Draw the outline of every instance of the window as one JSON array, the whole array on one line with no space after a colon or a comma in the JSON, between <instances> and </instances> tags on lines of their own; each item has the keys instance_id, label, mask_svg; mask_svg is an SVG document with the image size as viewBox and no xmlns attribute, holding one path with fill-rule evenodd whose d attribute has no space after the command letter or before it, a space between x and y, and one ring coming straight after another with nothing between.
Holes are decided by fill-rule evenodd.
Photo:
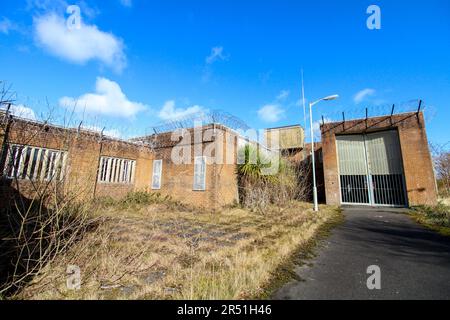
<instances>
[{"instance_id":1,"label":"window","mask_svg":"<svg viewBox=\"0 0 450 320\"><path fill-rule=\"evenodd\" d=\"M116 183L129 184L134 182L135 161L126 159L107 157L101 157L100 161L99 174L99 181L106 183Z\"/></svg>"},{"instance_id":2,"label":"window","mask_svg":"<svg viewBox=\"0 0 450 320\"><path fill-rule=\"evenodd\" d=\"M152 189L156 189L157 190L161 188L162 168L162 160L154 160L153 163L153 168L152 185Z\"/></svg>"},{"instance_id":3,"label":"window","mask_svg":"<svg viewBox=\"0 0 450 320\"><path fill-rule=\"evenodd\" d=\"M12 179L12 178L32 180L50 181L54 179L59 180L63 179L67 153L63 151L54 150L24 145L9 145L4 173L6 177Z\"/></svg>"},{"instance_id":4,"label":"window","mask_svg":"<svg viewBox=\"0 0 450 320\"><path fill-rule=\"evenodd\" d=\"M195 157L194 162L194 179L193 190L198 191L202 191L206 190L206 158L205 156L201 156L199 157Z\"/></svg>"}]
</instances>

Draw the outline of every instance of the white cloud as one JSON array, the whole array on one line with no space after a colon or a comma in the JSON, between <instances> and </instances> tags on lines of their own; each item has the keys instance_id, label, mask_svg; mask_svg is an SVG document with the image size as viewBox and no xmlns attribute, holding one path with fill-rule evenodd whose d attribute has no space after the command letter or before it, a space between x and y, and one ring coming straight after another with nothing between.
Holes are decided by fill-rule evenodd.
<instances>
[{"instance_id":1,"label":"white cloud","mask_svg":"<svg viewBox=\"0 0 450 320\"><path fill-rule=\"evenodd\" d=\"M18 104L20 105L11 105L10 110L11 114L12 114L18 117L32 120L36 120L36 116L34 112L31 108L27 107L22 104ZM5 110L5 108L2 108L2 110Z\"/></svg>"},{"instance_id":2,"label":"white cloud","mask_svg":"<svg viewBox=\"0 0 450 320\"><path fill-rule=\"evenodd\" d=\"M128 7L132 7L132 0L120 0L120 2L123 6Z\"/></svg>"},{"instance_id":3,"label":"white cloud","mask_svg":"<svg viewBox=\"0 0 450 320\"><path fill-rule=\"evenodd\" d=\"M115 82L98 76L96 83L96 88L95 93L88 93L83 95L78 98L66 97L59 98L59 105L66 108L75 108L75 110L81 112L85 111L92 114L100 114L121 117L131 118L148 107L144 104L130 101L122 91L119 85Z\"/></svg>"},{"instance_id":4,"label":"white cloud","mask_svg":"<svg viewBox=\"0 0 450 320\"><path fill-rule=\"evenodd\" d=\"M313 122L313 132L315 141L320 141L321 139L321 134L320 125L322 125L322 120ZM310 130L309 125L305 133L305 138L308 138L309 140L310 134ZM328 118L324 118L324 122L327 123L333 122L332 120Z\"/></svg>"},{"instance_id":5,"label":"white cloud","mask_svg":"<svg viewBox=\"0 0 450 320\"><path fill-rule=\"evenodd\" d=\"M27 0L26 2L27 4L26 9L29 10L34 10L49 11L59 9L63 9L67 8L68 4L66 1L62 0Z\"/></svg>"},{"instance_id":6,"label":"white cloud","mask_svg":"<svg viewBox=\"0 0 450 320\"><path fill-rule=\"evenodd\" d=\"M284 101L285 100L289 97L290 93L290 91L288 90L282 90L279 95L278 95L276 99L280 101Z\"/></svg>"},{"instance_id":7,"label":"white cloud","mask_svg":"<svg viewBox=\"0 0 450 320\"><path fill-rule=\"evenodd\" d=\"M96 60L120 72L126 65L126 57L124 53L124 46L122 40L118 38L113 34L99 30L97 26L93 25L88 25L81 22L81 28L68 30L65 19L53 13L50 13L34 18L34 33L37 44L53 55L73 63L83 64L91 60Z\"/></svg>"},{"instance_id":8,"label":"white cloud","mask_svg":"<svg viewBox=\"0 0 450 320\"><path fill-rule=\"evenodd\" d=\"M284 115L286 111L282 104L286 101L290 94L290 91L286 90L282 90L275 98L274 102L267 104L263 106L258 110L258 114L259 118L265 122L273 123L279 121Z\"/></svg>"},{"instance_id":9,"label":"white cloud","mask_svg":"<svg viewBox=\"0 0 450 320\"><path fill-rule=\"evenodd\" d=\"M367 88L365 89L364 89L355 94L353 99L356 104L358 104L365 100L370 96L372 96L377 92L373 89Z\"/></svg>"},{"instance_id":10,"label":"white cloud","mask_svg":"<svg viewBox=\"0 0 450 320\"><path fill-rule=\"evenodd\" d=\"M219 61L223 61L228 60L228 55L226 55L222 52L224 51L223 47L213 47L210 54L205 60L205 64L206 64L203 69L202 76L201 78L202 82L206 83L210 81L213 75L213 70L212 66L214 62Z\"/></svg>"},{"instance_id":11,"label":"white cloud","mask_svg":"<svg viewBox=\"0 0 450 320\"><path fill-rule=\"evenodd\" d=\"M267 104L259 109L258 111L258 115L263 121L268 122L275 122L279 121L284 114L285 111L283 110L279 104Z\"/></svg>"},{"instance_id":12,"label":"white cloud","mask_svg":"<svg viewBox=\"0 0 450 320\"><path fill-rule=\"evenodd\" d=\"M184 109L182 108L176 108L174 100L168 100L170 101L166 101L164 105L158 114L161 119L166 121L171 120L179 119L190 115L204 113L208 110L198 105L195 105Z\"/></svg>"},{"instance_id":13,"label":"white cloud","mask_svg":"<svg viewBox=\"0 0 450 320\"><path fill-rule=\"evenodd\" d=\"M62 0L26 0L27 4L25 8L27 10L35 13L36 14L47 14L51 12L55 12L63 14L66 13L68 6L72 5L76 5L80 7L80 12L82 16L92 19L100 14L100 10L96 7L92 7L88 4L86 0L80 0L69 2Z\"/></svg>"},{"instance_id":14,"label":"white cloud","mask_svg":"<svg viewBox=\"0 0 450 320\"><path fill-rule=\"evenodd\" d=\"M15 29L15 24L14 24L7 18L2 18L0 21L0 33L9 34L9 32Z\"/></svg>"},{"instance_id":15,"label":"white cloud","mask_svg":"<svg viewBox=\"0 0 450 320\"><path fill-rule=\"evenodd\" d=\"M226 60L227 58L228 57L223 54L223 47L213 47L211 50L211 54L206 58L206 62L207 64L211 64L219 60Z\"/></svg>"}]
</instances>

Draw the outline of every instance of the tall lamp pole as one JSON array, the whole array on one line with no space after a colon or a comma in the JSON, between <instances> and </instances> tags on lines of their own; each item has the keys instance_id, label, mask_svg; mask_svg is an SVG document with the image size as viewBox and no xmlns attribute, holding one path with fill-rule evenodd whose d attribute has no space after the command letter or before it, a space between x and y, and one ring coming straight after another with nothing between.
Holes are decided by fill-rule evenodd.
<instances>
[{"instance_id":1,"label":"tall lamp pole","mask_svg":"<svg viewBox=\"0 0 450 320\"><path fill-rule=\"evenodd\" d=\"M309 103L310 121L311 146L312 160L313 182L313 191L314 207L314 211L318 212L318 202L317 187L316 181L315 160L314 138L313 128L312 109L313 106L321 101L328 101L337 99L340 96L336 95L332 95L320 99L311 103Z\"/></svg>"}]
</instances>

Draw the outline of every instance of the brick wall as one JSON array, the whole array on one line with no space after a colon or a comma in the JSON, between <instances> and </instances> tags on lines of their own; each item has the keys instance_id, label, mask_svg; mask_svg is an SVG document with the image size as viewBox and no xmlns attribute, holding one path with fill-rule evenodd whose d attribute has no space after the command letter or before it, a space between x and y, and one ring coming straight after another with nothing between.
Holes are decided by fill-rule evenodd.
<instances>
[{"instance_id":1,"label":"brick wall","mask_svg":"<svg viewBox=\"0 0 450 320\"><path fill-rule=\"evenodd\" d=\"M172 132L126 141L102 137L98 133L61 128L51 125L13 118L8 138L8 144L19 144L65 151L67 155L67 161L65 167L65 180L57 187L69 192L74 191L79 198L110 197L118 199L135 190L148 190L166 195L184 203L215 210L238 201L238 184L236 170L236 164L238 140L238 134L227 127L215 124L202 127L200 135L201 140L191 140L187 143L178 139L172 140ZM100 182L98 178L100 160L101 156L136 160L134 179L130 184ZM25 197L32 198L35 191L35 182L28 180L18 180L18 186L11 186L12 180L2 178L0 194L5 195L9 191L16 191ZM193 190L194 180L194 157L207 155L206 180L206 189L202 191ZM162 170L161 188L157 190L151 190L153 161L163 159ZM175 164L172 156L180 142L190 150L190 163ZM193 129L187 129L190 135L194 137ZM4 129L0 134L0 139L4 134ZM3 123L1 129L5 127Z\"/></svg>"},{"instance_id":2,"label":"brick wall","mask_svg":"<svg viewBox=\"0 0 450 320\"><path fill-rule=\"evenodd\" d=\"M327 204L340 204L339 175L336 142L336 135L343 134L367 133L391 129L398 129L407 193L409 206L425 204L432 205L437 202L437 197L434 173L432 165L432 160L429 150L424 118L422 112L418 113L407 113L390 116L378 117L343 122L329 123L321 126L322 136L322 143L326 197Z\"/></svg>"},{"instance_id":3,"label":"brick wall","mask_svg":"<svg viewBox=\"0 0 450 320\"><path fill-rule=\"evenodd\" d=\"M54 183L60 192L63 187L66 192L73 192L79 199L107 196L119 199L131 191L147 188L150 184L151 164L153 157L150 149L138 144L104 137L92 132L67 129L35 122L25 121L13 118L7 140L7 144L17 144L65 151L67 155L65 170L65 179L61 182ZM106 156L136 160L136 168L133 181L129 184L117 183L106 183L98 182L98 176L99 160L101 156ZM11 195L19 193L26 198L32 198L39 187L39 182L23 179L19 179L15 182L9 179L1 178L0 197L5 201L10 200ZM1 142L5 134L5 124L2 122L0 134Z\"/></svg>"},{"instance_id":4,"label":"brick wall","mask_svg":"<svg viewBox=\"0 0 450 320\"><path fill-rule=\"evenodd\" d=\"M236 169L235 161L236 157L236 135L232 133L228 128L218 125L208 125L201 128L199 135L203 140L194 140L194 134L193 129L189 129L182 133L183 138L183 142L175 138L172 138L172 132L160 134L156 136L145 137L146 140L154 144L154 160L163 160L161 189L154 191L171 197L184 203L191 204L196 206L215 210L238 201L238 197ZM203 155L207 156L206 177L206 188L202 191L193 190L194 180L194 157ZM173 149L177 145L184 148L191 155L182 163L174 163L172 155L178 149ZM225 160L227 155L233 158L233 163L227 163ZM227 132L231 137L231 141L227 144L226 137Z\"/></svg>"}]
</instances>

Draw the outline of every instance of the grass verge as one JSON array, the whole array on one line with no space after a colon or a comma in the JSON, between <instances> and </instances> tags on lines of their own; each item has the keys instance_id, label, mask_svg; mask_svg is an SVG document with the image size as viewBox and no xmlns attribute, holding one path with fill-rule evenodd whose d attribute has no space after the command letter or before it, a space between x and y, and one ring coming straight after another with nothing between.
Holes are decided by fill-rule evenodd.
<instances>
[{"instance_id":1,"label":"grass verge","mask_svg":"<svg viewBox=\"0 0 450 320\"><path fill-rule=\"evenodd\" d=\"M286 209L270 208L262 215L238 208L229 208L220 213L196 212L158 202L140 207L133 201L132 207L105 206L97 213L104 217L104 223L94 232L89 234L66 254L47 266L43 273L34 280L17 298L34 299L249 299L267 297L292 274L293 266L311 252L317 240L325 236L334 225L340 221L342 215L337 208L324 206L319 213L313 212L308 204L296 202L289 203ZM66 270L68 265L78 265L81 269L81 290L68 290L66 286Z\"/></svg>"},{"instance_id":2,"label":"grass verge","mask_svg":"<svg viewBox=\"0 0 450 320\"><path fill-rule=\"evenodd\" d=\"M413 207L410 214L414 220L430 229L436 231L445 236L450 236L450 206L443 202L439 202L439 204L435 206L419 206Z\"/></svg>"},{"instance_id":3,"label":"grass verge","mask_svg":"<svg viewBox=\"0 0 450 320\"><path fill-rule=\"evenodd\" d=\"M301 280L295 272L295 267L305 265L309 259L314 258L316 250L320 241L329 237L332 229L344 222L344 216L340 208L335 208L335 210L330 218L320 226L314 235L308 240L298 245L289 258L284 262L280 264L278 268L271 273L272 277L265 287L261 295L254 298L259 299L270 299L277 289L281 288L285 284L293 279L297 280Z\"/></svg>"}]
</instances>

